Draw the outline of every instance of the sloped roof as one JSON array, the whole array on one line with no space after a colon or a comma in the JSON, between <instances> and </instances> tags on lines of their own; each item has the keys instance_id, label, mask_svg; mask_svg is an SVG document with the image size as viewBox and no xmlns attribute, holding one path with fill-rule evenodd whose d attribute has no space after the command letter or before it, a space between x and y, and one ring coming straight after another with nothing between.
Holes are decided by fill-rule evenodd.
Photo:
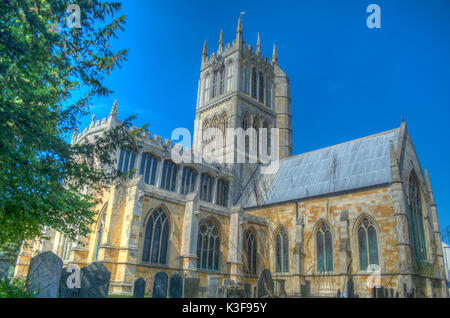
<instances>
[{"instance_id":1,"label":"sloped roof","mask_svg":"<svg viewBox=\"0 0 450 318\"><path fill-rule=\"evenodd\" d=\"M247 185L239 202L243 207L251 207L270 204L355 189L388 183L391 179L390 162L390 140L396 148L400 127L392 130L314 151L281 160L279 169L275 175L264 175L257 172Z\"/></svg>"}]
</instances>

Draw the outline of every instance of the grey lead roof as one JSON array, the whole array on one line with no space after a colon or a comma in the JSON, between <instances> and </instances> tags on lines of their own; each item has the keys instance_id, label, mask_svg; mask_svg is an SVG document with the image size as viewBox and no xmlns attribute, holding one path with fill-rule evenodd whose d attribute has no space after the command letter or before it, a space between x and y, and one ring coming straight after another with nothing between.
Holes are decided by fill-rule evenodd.
<instances>
[{"instance_id":1,"label":"grey lead roof","mask_svg":"<svg viewBox=\"0 0 450 318\"><path fill-rule=\"evenodd\" d=\"M251 207L270 204L355 189L388 183L391 177L390 168L390 139L396 148L400 128L392 130L314 151L281 160L279 169L275 175L263 175L257 171L252 179L247 185L239 202L243 207Z\"/></svg>"}]
</instances>

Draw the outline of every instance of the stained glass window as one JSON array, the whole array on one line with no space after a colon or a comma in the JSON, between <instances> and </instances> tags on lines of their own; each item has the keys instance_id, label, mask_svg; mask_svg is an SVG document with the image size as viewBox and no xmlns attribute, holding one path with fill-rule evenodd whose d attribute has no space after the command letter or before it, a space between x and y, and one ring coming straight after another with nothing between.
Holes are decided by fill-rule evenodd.
<instances>
[{"instance_id":1,"label":"stained glass window","mask_svg":"<svg viewBox=\"0 0 450 318\"><path fill-rule=\"evenodd\" d=\"M259 101L262 103L264 103L264 87L265 85L264 76L262 72L260 72L259 77Z\"/></svg>"},{"instance_id":2,"label":"stained glass window","mask_svg":"<svg viewBox=\"0 0 450 318\"><path fill-rule=\"evenodd\" d=\"M275 241L276 249L276 272L289 272L289 246L288 237L283 227L278 232L276 236L276 243Z\"/></svg>"},{"instance_id":3,"label":"stained glass window","mask_svg":"<svg viewBox=\"0 0 450 318\"><path fill-rule=\"evenodd\" d=\"M266 105L269 107L271 107L271 97L272 99L271 94L271 83L269 78L267 78L266 81Z\"/></svg>"},{"instance_id":4,"label":"stained glass window","mask_svg":"<svg viewBox=\"0 0 450 318\"><path fill-rule=\"evenodd\" d=\"M327 224L323 222L319 227L316 234L316 239L317 261L317 272L329 272L333 271L333 248L332 235L330 230Z\"/></svg>"},{"instance_id":5,"label":"stained glass window","mask_svg":"<svg viewBox=\"0 0 450 318\"><path fill-rule=\"evenodd\" d=\"M125 173L126 173L134 169L135 158L136 154L135 152L127 152L122 149L120 151L118 167L118 171Z\"/></svg>"},{"instance_id":6,"label":"stained glass window","mask_svg":"<svg viewBox=\"0 0 450 318\"><path fill-rule=\"evenodd\" d=\"M182 188L181 190L182 194L187 194L191 192L194 192L195 188L195 183L197 175L197 172L193 169L189 167L185 167L183 172L182 183Z\"/></svg>"},{"instance_id":7,"label":"stained glass window","mask_svg":"<svg viewBox=\"0 0 450 318\"><path fill-rule=\"evenodd\" d=\"M255 68L253 68L252 71L252 78L251 85L252 93L252 97L256 99L257 97L257 73Z\"/></svg>"},{"instance_id":8,"label":"stained glass window","mask_svg":"<svg viewBox=\"0 0 450 318\"><path fill-rule=\"evenodd\" d=\"M364 271L374 269L371 265L379 265L378 255L377 234L373 224L366 216L361 222L358 231L359 260L360 264L360 270Z\"/></svg>"},{"instance_id":9,"label":"stained glass window","mask_svg":"<svg viewBox=\"0 0 450 318\"><path fill-rule=\"evenodd\" d=\"M207 219L199 224L197 247L197 262L198 268L202 269L213 270L219 270L220 241L219 229L216 223L210 219Z\"/></svg>"},{"instance_id":10,"label":"stained glass window","mask_svg":"<svg viewBox=\"0 0 450 318\"><path fill-rule=\"evenodd\" d=\"M149 153L144 153L142 156L140 169L139 174L143 175L144 177L144 181L146 184L155 185L156 175L157 171L158 159L153 155Z\"/></svg>"},{"instance_id":11,"label":"stained glass window","mask_svg":"<svg viewBox=\"0 0 450 318\"><path fill-rule=\"evenodd\" d=\"M161 188L172 191L175 191L176 183L177 167L175 163L174 163L170 160L165 160L164 163L161 181Z\"/></svg>"},{"instance_id":12,"label":"stained glass window","mask_svg":"<svg viewBox=\"0 0 450 318\"><path fill-rule=\"evenodd\" d=\"M169 235L169 227L167 215L163 211L162 209L156 209L149 217L145 229L144 244L142 261L147 262L161 264L167 264L167 251Z\"/></svg>"},{"instance_id":13,"label":"stained glass window","mask_svg":"<svg viewBox=\"0 0 450 318\"><path fill-rule=\"evenodd\" d=\"M226 207L228 207L229 186L225 180L221 179L218 180L217 189L217 201L216 199L217 204Z\"/></svg>"},{"instance_id":14,"label":"stained glass window","mask_svg":"<svg viewBox=\"0 0 450 318\"><path fill-rule=\"evenodd\" d=\"M245 266L244 268L246 273L252 275L256 275L257 248L256 244L256 240L254 235L252 231L248 230L246 230L244 234L244 262Z\"/></svg>"},{"instance_id":15,"label":"stained glass window","mask_svg":"<svg viewBox=\"0 0 450 318\"><path fill-rule=\"evenodd\" d=\"M100 224L98 226L97 234L97 238L95 250L94 255L94 260L98 260L98 256L99 250L102 240L104 229L106 217L106 212L104 212L100 220Z\"/></svg>"},{"instance_id":16,"label":"stained glass window","mask_svg":"<svg viewBox=\"0 0 450 318\"><path fill-rule=\"evenodd\" d=\"M202 174L201 183L201 187L200 192L201 190L200 199L204 201L212 202L212 196L213 178L208 174L204 173Z\"/></svg>"},{"instance_id":17,"label":"stained glass window","mask_svg":"<svg viewBox=\"0 0 450 318\"><path fill-rule=\"evenodd\" d=\"M421 260L426 260L427 258L426 244L425 237L423 221L422 206L419 189L415 178L411 175L409 179L409 212L413 242L415 254L416 259Z\"/></svg>"}]
</instances>

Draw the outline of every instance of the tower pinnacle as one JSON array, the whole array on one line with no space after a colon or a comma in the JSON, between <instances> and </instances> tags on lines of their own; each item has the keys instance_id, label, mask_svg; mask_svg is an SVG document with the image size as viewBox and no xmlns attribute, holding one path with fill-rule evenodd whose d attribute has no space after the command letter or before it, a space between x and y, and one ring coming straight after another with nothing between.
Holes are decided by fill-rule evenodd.
<instances>
[{"instance_id":1,"label":"tower pinnacle","mask_svg":"<svg viewBox=\"0 0 450 318\"><path fill-rule=\"evenodd\" d=\"M207 52L207 42L205 39L202 52L202 57L206 57L205 56L207 57L208 53Z\"/></svg>"},{"instance_id":2,"label":"tower pinnacle","mask_svg":"<svg viewBox=\"0 0 450 318\"><path fill-rule=\"evenodd\" d=\"M242 47L243 45L243 37L242 26L242 22L241 17L239 17L238 22L238 24L236 32L236 43L238 47Z\"/></svg>"},{"instance_id":3,"label":"tower pinnacle","mask_svg":"<svg viewBox=\"0 0 450 318\"><path fill-rule=\"evenodd\" d=\"M219 52L223 51L223 30L221 29L220 31L218 45L218 50Z\"/></svg>"},{"instance_id":4,"label":"tower pinnacle","mask_svg":"<svg viewBox=\"0 0 450 318\"><path fill-rule=\"evenodd\" d=\"M111 117L115 119L117 118L118 110L118 103L116 99L113 104L112 108L110 112L109 117Z\"/></svg>"},{"instance_id":5,"label":"tower pinnacle","mask_svg":"<svg viewBox=\"0 0 450 318\"><path fill-rule=\"evenodd\" d=\"M256 54L260 54L261 50L260 35L258 31L257 37L256 50Z\"/></svg>"},{"instance_id":6,"label":"tower pinnacle","mask_svg":"<svg viewBox=\"0 0 450 318\"><path fill-rule=\"evenodd\" d=\"M273 47L272 62L273 64L277 64L277 53L276 46L275 43Z\"/></svg>"},{"instance_id":7,"label":"tower pinnacle","mask_svg":"<svg viewBox=\"0 0 450 318\"><path fill-rule=\"evenodd\" d=\"M242 36L242 21L240 16L238 20L238 24L237 28L236 33L240 33Z\"/></svg>"}]
</instances>

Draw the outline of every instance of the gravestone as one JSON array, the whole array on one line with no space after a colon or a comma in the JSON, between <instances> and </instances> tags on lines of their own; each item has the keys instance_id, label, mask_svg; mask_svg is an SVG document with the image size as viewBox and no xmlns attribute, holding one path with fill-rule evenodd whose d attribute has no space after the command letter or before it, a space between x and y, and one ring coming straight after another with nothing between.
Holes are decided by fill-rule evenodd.
<instances>
[{"instance_id":1,"label":"gravestone","mask_svg":"<svg viewBox=\"0 0 450 318\"><path fill-rule=\"evenodd\" d=\"M218 296L219 282L219 278L216 276L208 276L208 286L206 296L208 298L217 298Z\"/></svg>"},{"instance_id":2,"label":"gravestone","mask_svg":"<svg viewBox=\"0 0 450 318\"><path fill-rule=\"evenodd\" d=\"M245 296L245 290L236 286L233 286L226 289L227 292L226 295L227 298L244 298Z\"/></svg>"},{"instance_id":3,"label":"gravestone","mask_svg":"<svg viewBox=\"0 0 450 318\"><path fill-rule=\"evenodd\" d=\"M199 297L200 285L200 279L198 278L192 278L186 277L185 279L184 277L183 290L183 298L197 298Z\"/></svg>"},{"instance_id":4,"label":"gravestone","mask_svg":"<svg viewBox=\"0 0 450 318\"><path fill-rule=\"evenodd\" d=\"M169 297L172 298L182 298L182 283L183 285L182 277L177 273L173 273L170 278L170 282Z\"/></svg>"},{"instance_id":5,"label":"gravestone","mask_svg":"<svg viewBox=\"0 0 450 318\"><path fill-rule=\"evenodd\" d=\"M311 297L311 285L310 281L306 280L305 281L305 290L306 296L307 298Z\"/></svg>"},{"instance_id":6,"label":"gravestone","mask_svg":"<svg viewBox=\"0 0 450 318\"><path fill-rule=\"evenodd\" d=\"M300 297L302 298L306 298L306 286L303 284L301 284L300 287Z\"/></svg>"},{"instance_id":7,"label":"gravestone","mask_svg":"<svg viewBox=\"0 0 450 318\"><path fill-rule=\"evenodd\" d=\"M145 290L146 284L144 279L143 278L139 278L134 281L133 294L133 298L144 298L145 294Z\"/></svg>"},{"instance_id":8,"label":"gravestone","mask_svg":"<svg viewBox=\"0 0 450 318\"><path fill-rule=\"evenodd\" d=\"M252 287L250 283L246 283L244 284L245 298L251 298L252 296Z\"/></svg>"},{"instance_id":9,"label":"gravestone","mask_svg":"<svg viewBox=\"0 0 450 318\"><path fill-rule=\"evenodd\" d=\"M31 259L26 284L27 290L36 292L36 298L54 298L58 297L62 272L63 261L53 252L49 251L37 255Z\"/></svg>"},{"instance_id":10,"label":"gravestone","mask_svg":"<svg viewBox=\"0 0 450 318\"><path fill-rule=\"evenodd\" d=\"M286 297L285 284L285 280L284 280L279 279L275 281L276 283L276 297Z\"/></svg>"},{"instance_id":11,"label":"gravestone","mask_svg":"<svg viewBox=\"0 0 450 318\"><path fill-rule=\"evenodd\" d=\"M228 278L224 278L222 284L224 289L228 288L229 287L234 286L235 283L234 280Z\"/></svg>"},{"instance_id":12,"label":"gravestone","mask_svg":"<svg viewBox=\"0 0 450 318\"><path fill-rule=\"evenodd\" d=\"M376 287L376 298L381 298L383 297L381 291L381 287Z\"/></svg>"},{"instance_id":13,"label":"gravestone","mask_svg":"<svg viewBox=\"0 0 450 318\"><path fill-rule=\"evenodd\" d=\"M81 269L81 281L80 298L104 298L108 296L109 285L110 283L111 273L102 262L94 262Z\"/></svg>"},{"instance_id":14,"label":"gravestone","mask_svg":"<svg viewBox=\"0 0 450 318\"><path fill-rule=\"evenodd\" d=\"M354 285L353 280L354 279L350 278L349 279L347 282L347 297L350 298L354 298Z\"/></svg>"},{"instance_id":15,"label":"gravestone","mask_svg":"<svg viewBox=\"0 0 450 318\"><path fill-rule=\"evenodd\" d=\"M168 275L164 272L158 272L155 276L154 281L153 294L152 298L166 298L167 296L168 279Z\"/></svg>"},{"instance_id":16,"label":"gravestone","mask_svg":"<svg viewBox=\"0 0 450 318\"><path fill-rule=\"evenodd\" d=\"M71 266L63 268L60 283L59 298L77 298L80 296L81 278L81 270L76 266ZM79 285L80 286L76 287L77 282L74 280L78 280Z\"/></svg>"},{"instance_id":17,"label":"gravestone","mask_svg":"<svg viewBox=\"0 0 450 318\"><path fill-rule=\"evenodd\" d=\"M152 296L153 292L154 277L150 276L145 279L146 286L145 295L146 296Z\"/></svg>"},{"instance_id":18,"label":"gravestone","mask_svg":"<svg viewBox=\"0 0 450 318\"><path fill-rule=\"evenodd\" d=\"M274 284L272 278L271 273L268 269L264 269L266 270L263 270L258 280L257 285L257 298L261 298L274 297Z\"/></svg>"}]
</instances>

